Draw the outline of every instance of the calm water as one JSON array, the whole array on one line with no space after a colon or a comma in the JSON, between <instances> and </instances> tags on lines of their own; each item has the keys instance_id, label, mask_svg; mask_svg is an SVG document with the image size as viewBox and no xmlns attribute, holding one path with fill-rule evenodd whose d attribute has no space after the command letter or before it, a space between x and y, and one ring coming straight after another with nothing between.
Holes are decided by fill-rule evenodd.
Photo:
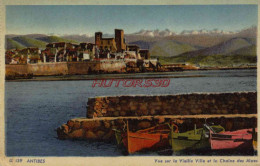
<instances>
[{"instance_id":1,"label":"calm water","mask_svg":"<svg viewBox=\"0 0 260 166\"><path fill-rule=\"evenodd\" d=\"M117 156L123 154L116 149L116 145L107 143L82 141L58 140L55 129L66 122L71 118L82 117L86 116L86 104L89 97L111 95L144 94L172 94L198 92L223 92L246 91L256 91L256 70L230 70L228 71L202 71L182 72L181 75L204 75L207 77L172 78L169 87L165 88L143 88L139 87L135 88L114 87L104 88L91 88L92 81L48 81L26 82L6 82L5 87L5 96L6 150L6 156ZM158 155L152 153L151 155Z\"/></svg>"}]
</instances>

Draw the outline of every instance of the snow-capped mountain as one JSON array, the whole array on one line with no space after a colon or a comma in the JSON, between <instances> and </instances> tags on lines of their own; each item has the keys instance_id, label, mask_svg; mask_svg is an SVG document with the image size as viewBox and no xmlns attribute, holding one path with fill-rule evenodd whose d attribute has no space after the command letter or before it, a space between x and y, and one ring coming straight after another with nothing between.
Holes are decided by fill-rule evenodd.
<instances>
[{"instance_id":1,"label":"snow-capped mountain","mask_svg":"<svg viewBox=\"0 0 260 166\"><path fill-rule=\"evenodd\" d=\"M158 30L142 30L144 29L140 30L139 32L133 33L133 35L140 35L144 36L157 37L164 37L169 36L176 35L176 33L169 30L170 29L161 30L161 31L157 29Z\"/></svg>"},{"instance_id":2,"label":"snow-capped mountain","mask_svg":"<svg viewBox=\"0 0 260 166\"><path fill-rule=\"evenodd\" d=\"M224 35L230 34L234 34L238 32L227 31L215 29L211 30L202 29L200 30L185 30L180 33L180 35L199 35L203 34L216 35L222 35L226 34Z\"/></svg>"},{"instance_id":3,"label":"snow-capped mountain","mask_svg":"<svg viewBox=\"0 0 260 166\"><path fill-rule=\"evenodd\" d=\"M159 29L153 30L145 30L143 29L138 32L130 34L128 35L137 35L151 37L163 37L179 35L215 35L232 35L242 33L255 33L256 31L256 26L251 26L251 27L244 29L240 31L226 31L217 29L209 30L205 29L195 30L183 30L182 32L178 33L175 32L168 29L162 30L157 30Z\"/></svg>"}]
</instances>

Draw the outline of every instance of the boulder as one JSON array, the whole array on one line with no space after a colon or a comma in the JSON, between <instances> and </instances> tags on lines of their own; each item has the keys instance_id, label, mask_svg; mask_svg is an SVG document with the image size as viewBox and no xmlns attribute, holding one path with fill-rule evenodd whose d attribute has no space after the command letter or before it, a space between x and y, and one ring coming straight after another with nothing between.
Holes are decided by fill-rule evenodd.
<instances>
[{"instance_id":1,"label":"boulder","mask_svg":"<svg viewBox=\"0 0 260 166\"><path fill-rule=\"evenodd\" d=\"M84 135L85 131L82 129L77 129L79 130L75 130L68 134L69 138L78 139L82 138L80 139L82 139Z\"/></svg>"}]
</instances>

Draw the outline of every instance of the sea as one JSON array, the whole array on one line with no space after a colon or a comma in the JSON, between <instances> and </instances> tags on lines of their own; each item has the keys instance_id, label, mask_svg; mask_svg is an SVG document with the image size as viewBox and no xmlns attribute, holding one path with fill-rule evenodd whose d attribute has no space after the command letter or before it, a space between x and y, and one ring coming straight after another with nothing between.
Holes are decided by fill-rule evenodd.
<instances>
[{"instance_id":1,"label":"sea","mask_svg":"<svg viewBox=\"0 0 260 166\"><path fill-rule=\"evenodd\" d=\"M168 78L170 81L169 87L124 87L119 85L118 87L113 86L109 87L92 87L93 80L63 81L37 81L5 82L5 154L8 156L97 156L120 156L124 155L121 150L117 147L115 143L75 140L59 140L57 137L56 129L70 119L80 117L86 117L86 108L87 102L89 97L104 96L129 95L149 95L172 94L181 94L197 92L226 92L257 91L257 70L252 69L246 70L222 70L200 71L187 71L175 73L166 73L167 77L179 75L190 77ZM133 156L156 156L161 154L154 152L149 152L145 153L137 153ZM145 78L147 76L151 77L151 74L138 74L138 77ZM222 153L207 153L201 155L222 155ZM244 155L239 153L233 153L229 155ZM162 72L161 77L165 76Z\"/></svg>"}]
</instances>

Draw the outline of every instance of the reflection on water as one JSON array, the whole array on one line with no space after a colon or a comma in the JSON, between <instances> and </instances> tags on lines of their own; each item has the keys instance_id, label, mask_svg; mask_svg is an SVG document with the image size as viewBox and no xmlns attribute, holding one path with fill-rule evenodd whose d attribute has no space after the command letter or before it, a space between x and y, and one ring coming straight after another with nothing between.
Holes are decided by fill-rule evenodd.
<instances>
[{"instance_id":1,"label":"reflection on water","mask_svg":"<svg viewBox=\"0 0 260 166\"><path fill-rule=\"evenodd\" d=\"M5 87L5 101L6 135L6 155L9 156L117 156L123 154L117 149L115 144L111 144L100 142L58 140L55 129L62 124L66 123L69 119L77 117L84 117L86 114L86 104L89 97L112 95L145 94L151 95L154 94L173 94L199 92L223 92L246 91L256 91L256 70L231 70L227 71L195 71L182 73L182 74L195 75L199 74L211 77L172 78L169 87L150 88L135 87L125 87L91 88L92 80L80 81L60 81L14 82L6 82ZM135 155L159 155L156 153L138 153Z\"/></svg>"}]
</instances>

